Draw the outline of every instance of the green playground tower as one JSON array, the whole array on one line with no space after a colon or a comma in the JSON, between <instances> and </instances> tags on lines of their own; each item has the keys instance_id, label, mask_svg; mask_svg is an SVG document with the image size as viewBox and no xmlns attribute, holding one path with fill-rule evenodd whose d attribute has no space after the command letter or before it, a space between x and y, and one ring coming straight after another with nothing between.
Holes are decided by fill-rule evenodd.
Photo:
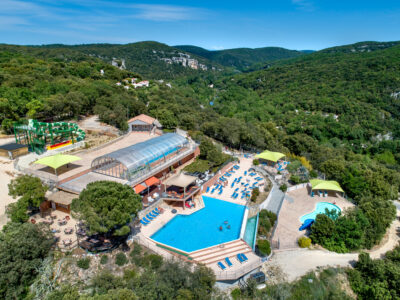
<instances>
[{"instance_id":1,"label":"green playground tower","mask_svg":"<svg viewBox=\"0 0 400 300\"><path fill-rule=\"evenodd\" d=\"M45 151L47 145L54 145L61 142L70 141L73 143L83 140L85 137L85 132L81 129L75 123L61 122L48 123L30 119L28 122L15 122L13 127L16 143L28 145L30 151L35 152L39 154Z\"/></svg>"}]
</instances>

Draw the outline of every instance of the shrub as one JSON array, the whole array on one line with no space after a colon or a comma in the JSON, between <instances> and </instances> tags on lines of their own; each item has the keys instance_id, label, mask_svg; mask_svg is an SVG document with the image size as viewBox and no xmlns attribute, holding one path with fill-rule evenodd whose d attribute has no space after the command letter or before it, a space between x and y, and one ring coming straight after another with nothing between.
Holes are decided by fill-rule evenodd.
<instances>
[{"instance_id":1,"label":"shrub","mask_svg":"<svg viewBox=\"0 0 400 300\"><path fill-rule=\"evenodd\" d=\"M256 166L258 166L260 163L258 159L254 159L253 161L253 165Z\"/></svg>"},{"instance_id":2,"label":"shrub","mask_svg":"<svg viewBox=\"0 0 400 300\"><path fill-rule=\"evenodd\" d=\"M300 177L297 175L293 175L290 177L290 181L294 184L295 184L295 185L300 183L301 181Z\"/></svg>"},{"instance_id":3,"label":"shrub","mask_svg":"<svg viewBox=\"0 0 400 300\"><path fill-rule=\"evenodd\" d=\"M315 170L311 170L309 173L309 176L312 178L317 178L318 174Z\"/></svg>"},{"instance_id":4,"label":"shrub","mask_svg":"<svg viewBox=\"0 0 400 300\"><path fill-rule=\"evenodd\" d=\"M125 254L121 252L120 252L116 255L115 262L118 266L122 266L126 264L128 261L128 260Z\"/></svg>"},{"instance_id":5,"label":"shrub","mask_svg":"<svg viewBox=\"0 0 400 300\"><path fill-rule=\"evenodd\" d=\"M259 251L259 253L263 256L269 255L271 252L270 244L268 240L263 240L259 239L258 241L257 239L257 247Z\"/></svg>"},{"instance_id":6,"label":"shrub","mask_svg":"<svg viewBox=\"0 0 400 300\"><path fill-rule=\"evenodd\" d=\"M103 265L107 263L108 261L108 256L106 255L102 255L100 261L101 264Z\"/></svg>"},{"instance_id":7,"label":"shrub","mask_svg":"<svg viewBox=\"0 0 400 300\"><path fill-rule=\"evenodd\" d=\"M239 288L235 288L235 289L231 291L231 297L235 300L239 300L241 297L241 289Z\"/></svg>"},{"instance_id":8,"label":"shrub","mask_svg":"<svg viewBox=\"0 0 400 300\"><path fill-rule=\"evenodd\" d=\"M135 243L132 245L134 245L133 249L130 253L131 258L132 257L139 256L141 254L142 248L140 244Z\"/></svg>"},{"instance_id":9,"label":"shrub","mask_svg":"<svg viewBox=\"0 0 400 300\"><path fill-rule=\"evenodd\" d=\"M77 262L77 266L82 269L86 269L85 270L89 268L90 264L90 259L88 256L87 258L79 259Z\"/></svg>"},{"instance_id":10,"label":"shrub","mask_svg":"<svg viewBox=\"0 0 400 300\"><path fill-rule=\"evenodd\" d=\"M254 188L252 191L251 200L253 202L255 202L260 193L258 188Z\"/></svg>"},{"instance_id":11,"label":"shrub","mask_svg":"<svg viewBox=\"0 0 400 300\"><path fill-rule=\"evenodd\" d=\"M284 184L280 186L280 190L283 192L286 192L287 190L287 186L288 185Z\"/></svg>"},{"instance_id":12,"label":"shrub","mask_svg":"<svg viewBox=\"0 0 400 300\"><path fill-rule=\"evenodd\" d=\"M298 239L298 245L302 248L306 248L310 247L311 243L311 239L307 237L303 236Z\"/></svg>"},{"instance_id":13,"label":"shrub","mask_svg":"<svg viewBox=\"0 0 400 300\"><path fill-rule=\"evenodd\" d=\"M258 233L261 235L267 236L271 229L274 225L276 221L277 217L276 214L270 211L265 210L261 210L259 214L259 220Z\"/></svg>"},{"instance_id":14,"label":"shrub","mask_svg":"<svg viewBox=\"0 0 400 300\"><path fill-rule=\"evenodd\" d=\"M162 266L163 262L163 258L161 256L154 254L149 254L151 255L147 255L145 258L148 262L148 263L151 267L151 268L155 270L160 268Z\"/></svg>"}]
</instances>

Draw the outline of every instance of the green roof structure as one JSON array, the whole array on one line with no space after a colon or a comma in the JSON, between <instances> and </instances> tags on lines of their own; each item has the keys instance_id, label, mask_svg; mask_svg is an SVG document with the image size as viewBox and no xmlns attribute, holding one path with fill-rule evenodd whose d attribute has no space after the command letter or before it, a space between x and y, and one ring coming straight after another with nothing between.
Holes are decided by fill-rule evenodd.
<instances>
[{"instance_id":1,"label":"green roof structure","mask_svg":"<svg viewBox=\"0 0 400 300\"><path fill-rule=\"evenodd\" d=\"M67 164L81 159L80 157L72 155L60 154L55 154L57 155L48 156L40 159L34 162L36 164L40 164L48 166L54 169L56 174L57 174L56 170L60 167Z\"/></svg>"},{"instance_id":2,"label":"green roof structure","mask_svg":"<svg viewBox=\"0 0 400 300\"><path fill-rule=\"evenodd\" d=\"M345 193L344 192L340 185L337 181L329 181L318 179L311 179L310 181L312 188L312 190L329 190L341 192Z\"/></svg>"},{"instance_id":3,"label":"green roof structure","mask_svg":"<svg viewBox=\"0 0 400 300\"><path fill-rule=\"evenodd\" d=\"M256 158L262 159L270 161L277 162L277 161L285 156L285 154L278 152L274 152L266 150L266 151L263 152L257 155L256 154Z\"/></svg>"}]
</instances>

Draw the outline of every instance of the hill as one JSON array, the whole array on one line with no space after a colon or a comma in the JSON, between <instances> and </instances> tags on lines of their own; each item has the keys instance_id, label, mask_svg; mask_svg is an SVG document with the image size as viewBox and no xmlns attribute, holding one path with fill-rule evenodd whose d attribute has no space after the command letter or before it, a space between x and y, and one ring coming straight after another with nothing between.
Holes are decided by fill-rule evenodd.
<instances>
[{"instance_id":1,"label":"hill","mask_svg":"<svg viewBox=\"0 0 400 300\"><path fill-rule=\"evenodd\" d=\"M322 50L322 52L329 53L336 53L340 52L345 53L369 52L380 50L381 50L399 45L400 45L400 41L386 42L364 41L366 42L361 42L353 44L333 47Z\"/></svg>"},{"instance_id":2,"label":"hill","mask_svg":"<svg viewBox=\"0 0 400 300\"><path fill-rule=\"evenodd\" d=\"M285 59L300 56L308 53L305 52L276 47L253 48L240 48L221 50L210 51L203 48L189 45L183 45L181 46L175 46L175 48L203 57L213 62L229 67L233 67L241 71L245 70L255 64L271 62L282 59Z\"/></svg>"},{"instance_id":3,"label":"hill","mask_svg":"<svg viewBox=\"0 0 400 300\"><path fill-rule=\"evenodd\" d=\"M116 44L92 44L74 45L72 46L59 44L36 46L21 47L9 45L1 45L0 48L5 50L10 49L46 58L56 58L71 61L89 60L91 58L98 58L117 67L138 73L147 79L172 79L184 76L195 76L200 74L217 73L223 71L223 67L206 59L169 46L158 42L147 41L122 45Z\"/></svg>"}]
</instances>

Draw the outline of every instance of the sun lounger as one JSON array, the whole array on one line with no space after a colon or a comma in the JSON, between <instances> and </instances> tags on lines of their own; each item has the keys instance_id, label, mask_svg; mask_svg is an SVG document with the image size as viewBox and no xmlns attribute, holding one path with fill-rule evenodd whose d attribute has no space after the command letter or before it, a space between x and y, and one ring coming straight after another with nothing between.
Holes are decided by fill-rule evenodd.
<instances>
[{"instance_id":1,"label":"sun lounger","mask_svg":"<svg viewBox=\"0 0 400 300\"><path fill-rule=\"evenodd\" d=\"M149 214L147 214L146 217L147 219L152 220L155 218L153 217Z\"/></svg>"},{"instance_id":2,"label":"sun lounger","mask_svg":"<svg viewBox=\"0 0 400 300\"><path fill-rule=\"evenodd\" d=\"M145 220L140 220L141 224L143 224L145 226L150 223L143 221Z\"/></svg>"},{"instance_id":3,"label":"sun lounger","mask_svg":"<svg viewBox=\"0 0 400 300\"><path fill-rule=\"evenodd\" d=\"M210 189L209 185L206 190L207 194L208 193Z\"/></svg>"},{"instance_id":4,"label":"sun lounger","mask_svg":"<svg viewBox=\"0 0 400 300\"><path fill-rule=\"evenodd\" d=\"M218 262L217 265L223 270L227 269L226 268L223 264L222 262Z\"/></svg>"},{"instance_id":5,"label":"sun lounger","mask_svg":"<svg viewBox=\"0 0 400 300\"><path fill-rule=\"evenodd\" d=\"M238 261L241 263L245 262L244 261L242 257L241 258L241 254L237 254L237 256L236 256Z\"/></svg>"},{"instance_id":6,"label":"sun lounger","mask_svg":"<svg viewBox=\"0 0 400 300\"><path fill-rule=\"evenodd\" d=\"M240 254L242 259L244 262L248 261L248 259L245 254L241 253L243 254Z\"/></svg>"},{"instance_id":7,"label":"sun lounger","mask_svg":"<svg viewBox=\"0 0 400 300\"><path fill-rule=\"evenodd\" d=\"M156 218L158 216L153 214L152 213L151 211L148 215L152 217L152 218Z\"/></svg>"},{"instance_id":8,"label":"sun lounger","mask_svg":"<svg viewBox=\"0 0 400 300\"><path fill-rule=\"evenodd\" d=\"M226 256L225 261L229 268L230 267L233 265L228 256L227 258Z\"/></svg>"},{"instance_id":9,"label":"sun lounger","mask_svg":"<svg viewBox=\"0 0 400 300\"><path fill-rule=\"evenodd\" d=\"M156 210L155 208L152 212L152 214L156 215L157 217L159 214Z\"/></svg>"},{"instance_id":10,"label":"sun lounger","mask_svg":"<svg viewBox=\"0 0 400 300\"><path fill-rule=\"evenodd\" d=\"M148 223L152 222L148 220L147 220L144 216L142 219L142 220Z\"/></svg>"},{"instance_id":11,"label":"sun lounger","mask_svg":"<svg viewBox=\"0 0 400 300\"><path fill-rule=\"evenodd\" d=\"M223 191L221 188L218 194L219 195L221 195Z\"/></svg>"}]
</instances>

